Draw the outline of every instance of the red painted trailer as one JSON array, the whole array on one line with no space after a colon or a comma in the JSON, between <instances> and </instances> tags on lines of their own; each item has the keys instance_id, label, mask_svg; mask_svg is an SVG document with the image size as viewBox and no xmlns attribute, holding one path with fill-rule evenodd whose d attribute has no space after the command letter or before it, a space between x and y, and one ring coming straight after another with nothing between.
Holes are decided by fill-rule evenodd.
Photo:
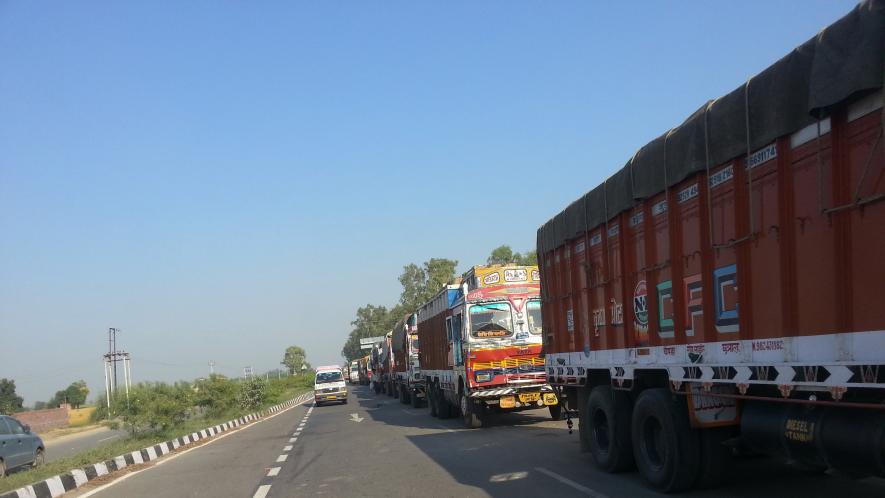
<instances>
[{"instance_id":1,"label":"red painted trailer","mask_svg":"<svg viewBox=\"0 0 885 498\"><path fill-rule=\"evenodd\" d=\"M885 475L885 145L883 141L883 82L885 57L885 1L868 1L729 94L705 104L680 125L640 149L621 170L546 223L538 231L547 378L580 413L580 437L601 468L615 472L635 465L656 489L672 491L715 482L735 445L778 454L813 468L836 467L859 473Z\"/></svg>"}]
</instances>

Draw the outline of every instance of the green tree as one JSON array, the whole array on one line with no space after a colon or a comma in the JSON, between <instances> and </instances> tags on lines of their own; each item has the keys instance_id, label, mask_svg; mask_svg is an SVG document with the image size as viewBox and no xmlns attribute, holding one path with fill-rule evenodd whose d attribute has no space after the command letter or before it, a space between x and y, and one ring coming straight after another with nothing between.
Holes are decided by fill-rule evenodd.
<instances>
[{"instance_id":1,"label":"green tree","mask_svg":"<svg viewBox=\"0 0 885 498\"><path fill-rule=\"evenodd\" d=\"M65 403L70 404L73 408L77 408L85 402L89 392L89 390L84 380L80 380L70 384L68 387L63 390L57 391L52 399L48 403L49 407L54 408L59 406Z\"/></svg>"},{"instance_id":2,"label":"green tree","mask_svg":"<svg viewBox=\"0 0 885 498\"><path fill-rule=\"evenodd\" d=\"M537 253L533 250L528 252L524 255L518 252L514 252L509 245L502 245L493 250L487 260L487 264L492 265L504 265L508 264L527 265L537 265Z\"/></svg>"},{"instance_id":3,"label":"green tree","mask_svg":"<svg viewBox=\"0 0 885 498\"><path fill-rule=\"evenodd\" d=\"M302 348L298 346L290 346L285 350L283 362L289 370L290 374L293 374L301 372L302 366L306 366L309 370L310 365L306 360L306 351Z\"/></svg>"},{"instance_id":4,"label":"green tree","mask_svg":"<svg viewBox=\"0 0 885 498\"><path fill-rule=\"evenodd\" d=\"M360 348L359 340L364 338L380 336L384 335L391 330L397 319L401 317L401 307L396 307L392 310L388 310L385 306L377 306L368 303L366 306L358 308L355 320L351 322L353 328L342 350L341 354L349 361L364 356L367 352Z\"/></svg>"},{"instance_id":5,"label":"green tree","mask_svg":"<svg viewBox=\"0 0 885 498\"><path fill-rule=\"evenodd\" d=\"M419 266L413 263L405 266L399 280L403 288L400 299L402 314L412 312L431 298L445 285L453 281L458 261L442 258L432 258ZM394 321L401 316L397 316Z\"/></svg>"},{"instance_id":6,"label":"green tree","mask_svg":"<svg viewBox=\"0 0 885 498\"><path fill-rule=\"evenodd\" d=\"M0 379L0 414L12 414L23 410L23 397L16 395L16 390L15 381L4 378Z\"/></svg>"}]
</instances>

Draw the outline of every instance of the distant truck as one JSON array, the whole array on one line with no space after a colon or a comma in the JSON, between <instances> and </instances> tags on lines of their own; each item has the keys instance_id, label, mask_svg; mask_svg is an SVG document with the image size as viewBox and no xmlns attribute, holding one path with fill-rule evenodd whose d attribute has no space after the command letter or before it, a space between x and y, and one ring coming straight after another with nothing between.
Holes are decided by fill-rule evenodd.
<instances>
[{"instance_id":1,"label":"distant truck","mask_svg":"<svg viewBox=\"0 0 885 498\"><path fill-rule=\"evenodd\" d=\"M371 355L367 355L356 360L358 363L358 373L359 379L358 383L361 385L368 386L371 382L371 374L370 365Z\"/></svg>"},{"instance_id":2,"label":"distant truck","mask_svg":"<svg viewBox=\"0 0 885 498\"><path fill-rule=\"evenodd\" d=\"M419 341L417 333L417 313L412 313L400 320L394 327L391 338L391 346L394 356L394 382L393 391L403 404L410 404L416 408L420 407L426 398L425 382L421 374L419 356Z\"/></svg>"},{"instance_id":3,"label":"distant truck","mask_svg":"<svg viewBox=\"0 0 885 498\"><path fill-rule=\"evenodd\" d=\"M651 487L667 492L715 484L729 467L733 448L780 455L810 470L842 469L852 475L885 475L885 194L885 144L883 140L883 65L885 61L885 1L863 1L850 13L732 92L703 105L684 122L638 150L626 166L539 228L536 247L540 261L547 381L563 390L580 415L580 440L602 470L615 473L636 466ZM445 312L441 305L425 316Z\"/></svg>"},{"instance_id":4,"label":"distant truck","mask_svg":"<svg viewBox=\"0 0 885 498\"><path fill-rule=\"evenodd\" d=\"M470 269L457 284L447 286L418 310L417 329L421 347L419 353L421 375L425 381L431 415L442 418L460 416L467 427L480 428L492 411L511 411L548 406L553 417L559 418L561 411L558 398L546 381L544 373L544 361L540 356L542 336L542 321L539 294L540 275L537 266L477 266Z\"/></svg>"},{"instance_id":5,"label":"distant truck","mask_svg":"<svg viewBox=\"0 0 885 498\"><path fill-rule=\"evenodd\" d=\"M348 381L352 384L360 384L360 373L359 360L352 360L349 365L349 370Z\"/></svg>"}]
</instances>

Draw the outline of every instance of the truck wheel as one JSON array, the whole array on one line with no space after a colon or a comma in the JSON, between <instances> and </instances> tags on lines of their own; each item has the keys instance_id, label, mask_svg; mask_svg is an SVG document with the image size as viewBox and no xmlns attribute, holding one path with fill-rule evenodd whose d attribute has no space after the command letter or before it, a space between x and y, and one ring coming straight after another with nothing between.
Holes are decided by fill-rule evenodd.
<instances>
[{"instance_id":1,"label":"truck wheel","mask_svg":"<svg viewBox=\"0 0 885 498\"><path fill-rule=\"evenodd\" d=\"M685 400L675 400L666 388L653 388L642 391L633 409L632 424L632 437L635 460L641 474L652 487L661 492L673 492L687 489L695 482L700 467L698 433L690 428Z\"/></svg>"},{"instance_id":2,"label":"truck wheel","mask_svg":"<svg viewBox=\"0 0 885 498\"><path fill-rule=\"evenodd\" d=\"M438 407L438 403L436 397L436 390L434 384L429 384L427 390L427 398L431 416L435 417L439 417Z\"/></svg>"},{"instance_id":3,"label":"truck wheel","mask_svg":"<svg viewBox=\"0 0 885 498\"><path fill-rule=\"evenodd\" d=\"M581 424L587 423L588 448L591 453L598 468L607 472L612 473L628 470L634 465L630 428L631 402L625 392L612 390L610 386L598 386L593 388L586 404L586 414L582 414Z\"/></svg>"},{"instance_id":4,"label":"truck wheel","mask_svg":"<svg viewBox=\"0 0 885 498\"><path fill-rule=\"evenodd\" d=\"M700 468L695 487L707 489L719 486L722 480L725 468L730 467L732 456L731 448L727 447L723 443L734 435L733 429L729 427L702 429L699 434L700 448Z\"/></svg>"},{"instance_id":5,"label":"truck wheel","mask_svg":"<svg viewBox=\"0 0 885 498\"><path fill-rule=\"evenodd\" d=\"M409 397L411 404L412 407L416 409L420 408L421 404L421 399L418 397L417 392L410 392Z\"/></svg>"},{"instance_id":6,"label":"truck wheel","mask_svg":"<svg viewBox=\"0 0 885 498\"><path fill-rule=\"evenodd\" d=\"M460 410L464 425L468 428L475 429L481 428L483 426L482 407L475 404L463 393L461 393L460 400Z\"/></svg>"},{"instance_id":7,"label":"truck wheel","mask_svg":"<svg viewBox=\"0 0 885 498\"><path fill-rule=\"evenodd\" d=\"M562 420L563 408L561 403L557 403L556 405L549 405L548 407L550 414L552 420L557 421Z\"/></svg>"},{"instance_id":8,"label":"truck wheel","mask_svg":"<svg viewBox=\"0 0 885 498\"><path fill-rule=\"evenodd\" d=\"M381 386L380 383L376 382L375 382L373 387L376 395L380 394L381 390Z\"/></svg>"},{"instance_id":9,"label":"truck wheel","mask_svg":"<svg viewBox=\"0 0 885 498\"><path fill-rule=\"evenodd\" d=\"M455 414L451 403L447 399L442 389L438 389L438 411L440 418L445 419L452 418Z\"/></svg>"},{"instance_id":10,"label":"truck wheel","mask_svg":"<svg viewBox=\"0 0 885 498\"><path fill-rule=\"evenodd\" d=\"M404 404L409 404L409 402L408 391L404 385L400 384L399 387L399 398L401 403Z\"/></svg>"}]
</instances>

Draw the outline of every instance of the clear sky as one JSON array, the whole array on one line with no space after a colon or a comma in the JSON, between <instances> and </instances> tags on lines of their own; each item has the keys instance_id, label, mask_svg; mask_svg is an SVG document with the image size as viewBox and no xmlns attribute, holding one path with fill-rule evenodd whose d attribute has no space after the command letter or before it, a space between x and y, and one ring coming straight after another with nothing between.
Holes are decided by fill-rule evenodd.
<instances>
[{"instance_id":1,"label":"clear sky","mask_svg":"<svg viewBox=\"0 0 885 498\"><path fill-rule=\"evenodd\" d=\"M533 249L537 227L623 165L636 149L685 118L706 100L728 92L852 9L852 1L632 2L219 2L0 2L0 377L14 378L27 404L46 399L75 379L84 378L95 393L102 390L102 360L108 327L121 327L120 345L132 354L135 380L179 380L207 374L210 359L222 374L237 375L246 364L260 372L277 367L286 345L302 345L313 365L337 362L356 307L368 303L393 305L399 297L398 273L405 264L442 256L459 260L462 268L484 261L491 249L505 242L517 250Z\"/></svg>"}]
</instances>

